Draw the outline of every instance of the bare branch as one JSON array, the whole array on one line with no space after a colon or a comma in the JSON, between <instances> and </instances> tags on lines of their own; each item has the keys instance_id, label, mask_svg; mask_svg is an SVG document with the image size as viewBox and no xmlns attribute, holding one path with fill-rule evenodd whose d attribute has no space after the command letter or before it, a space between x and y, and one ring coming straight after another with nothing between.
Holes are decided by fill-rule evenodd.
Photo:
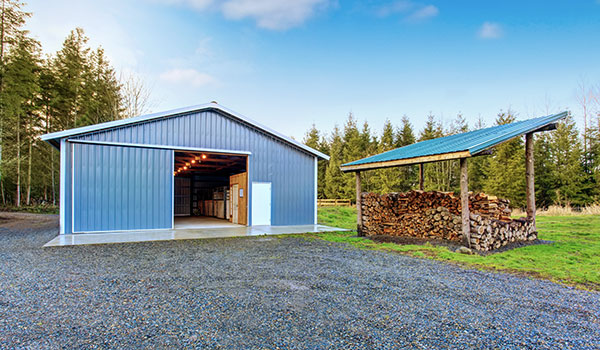
<instances>
[{"instance_id":1,"label":"bare branch","mask_svg":"<svg viewBox=\"0 0 600 350\"><path fill-rule=\"evenodd\" d=\"M124 111L123 113L125 118L141 115L149 112L153 105L150 100L152 89L137 75L133 73L120 73L120 79L122 86L121 92L123 96Z\"/></svg>"}]
</instances>

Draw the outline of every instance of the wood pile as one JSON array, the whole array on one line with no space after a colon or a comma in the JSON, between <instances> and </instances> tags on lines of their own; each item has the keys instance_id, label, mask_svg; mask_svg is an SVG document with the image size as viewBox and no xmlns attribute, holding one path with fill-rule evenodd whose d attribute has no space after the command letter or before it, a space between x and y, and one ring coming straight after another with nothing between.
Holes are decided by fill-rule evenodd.
<instances>
[{"instance_id":1,"label":"wood pile","mask_svg":"<svg viewBox=\"0 0 600 350\"><path fill-rule=\"evenodd\" d=\"M391 193L380 195L373 193L361 193L363 232L368 235L380 235L407 236L423 238L439 238L455 241L462 241L462 226L460 197L448 192L438 192L410 191L405 193ZM493 196L489 196L483 193L469 195L469 204L472 215L471 220L471 243L474 248L480 250L487 250L496 249L511 242L537 238L531 222L525 219L511 220L510 201Z\"/></svg>"},{"instance_id":2,"label":"wood pile","mask_svg":"<svg viewBox=\"0 0 600 350\"><path fill-rule=\"evenodd\" d=\"M537 239L537 233L533 229L533 221L526 218L522 218L508 221L499 220L481 215L471 213L470 225L471 229L470 240L472 248L482 251L488 251L500 248L510 243L518 241L529 241Z\"/></svg>"},{"instance_id":3,"label":"wood pile","mask_svg":"<svg viewBox=\"0 0 600 350\"><path fill-rule=\"evenodd\" d=\"M470 194L469 197L469 207L471 212L475 212L480 214L500 220L509 221L511 220L511 216L510 201L507 199L501 199L494 196L489 196L484 193L479 193L474 195ZM460 208L460 198L456 198L458 202Z\"/></svg>"}]
</instances>

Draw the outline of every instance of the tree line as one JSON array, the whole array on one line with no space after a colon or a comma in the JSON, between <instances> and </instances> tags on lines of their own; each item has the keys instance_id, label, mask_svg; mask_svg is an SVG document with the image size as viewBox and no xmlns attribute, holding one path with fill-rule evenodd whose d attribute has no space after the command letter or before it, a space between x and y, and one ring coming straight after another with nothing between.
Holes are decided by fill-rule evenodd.
<instances>
[{"instance_id":1,"label":"tree line","mask_svg":"<svg viewBox=\"0 0 600 350\"><path fill-rule=\"evenodd\" d=\"M16 206L46 203L57 205L58 199L59 159L58 152L40 139L40 135L51 132L119 119L139 114L146 108L149 92L142 82L133 76L118 77L101 47L95 48L88 47L88 38L81 28L76 28L66 37L60 50L54 54L44 55L40 43L29 35L23 27L32 14L24 10L25 3L15 0L1 0L0 31L0 200L4 206Z\"/></svg>"},{"instance_id":2,"label":"tree line","mask_svg":"<svg viewBox=\"0 0 600 350\"><path fill-rule=\"evenodd\" d=\"M534 137L536 200L539 207L558 205L582 206L598 202L600 195L600 117L599 90L590 89L585 91L587 97L585 130L579 133L572 114L559 123L554 131L536 133ZM405 114L395 126L390 120L386 121L380 134L374 133L366 120L361 126L351 112L342 128L335 126L332 132L324 133L314 125L307 131L303 140L305 144L331 156L330 161L319 161L318 198L355 198L355 184L354 173L341 173L339 165L421 141L479 129L486 127L481 118L471 127L460 114L448 124L443 123L430 114L423 129L417 132ZM524 136L496 146L490 155L473 157L468 160L469 190L476 192L483 192L510 200L513 207L524 207L526 203L525 190L525 157ZM381 169L363 172L361 177L363 190L378 193L401 192L419 188L419 169L416 165L402 167ZM460 192L458 159L424 164L425 190ZM517 115L513 110L499 112L493 125L500 125L514 122Z\"/></svg>"}]
</instances>

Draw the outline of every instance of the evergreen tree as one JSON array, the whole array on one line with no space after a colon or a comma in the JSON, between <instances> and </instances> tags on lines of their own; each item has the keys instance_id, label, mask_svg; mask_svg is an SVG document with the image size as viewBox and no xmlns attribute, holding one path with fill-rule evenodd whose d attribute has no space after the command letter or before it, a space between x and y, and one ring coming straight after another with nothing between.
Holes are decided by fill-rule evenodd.
<instances>
[{"instance_id":1,"label":"evergreen tree","mask_svg":"<svg viewBox=\"0 0 600 350\"><path fill-rule=\"evenodd\" d=\"M21 28L25 25L26 19L32 15L23 10L24 3L12 0L2 0L0 12L0 95L4 94L5 85L4 78L6 71L6 55L18 40L18 38L23 36L27 33ZM7 133L5 129L8 125L12 116L4 109L5 101L0 101L0 191L3 204L7 205L7 194L5 188L5 176L11 174L3 168L4 164L12 162L11 159L5 160L5 141L4 137Z\"/></svg>"},{"instance_id":2,"label":"evergreen tree","mask_svg":"<svg viewBox=\"0 0 600 350\"><path fill-rule=\"evenodd\" d=\"M554 176L554 171L555 163L552 157L552 150L550 136L548 133L537 133L534 137L534 170L535 178L536 200L536 206L540 208L545 208L555 203L556 193L554 189L556 182Z\"/></svg>"},{"instance_id":3,"label":"evergreen tree","mask_svg":"<svg viewBox=\"0 0 600 350\"><path fill-rule=\"evenodd\" d=\"M84 74L84 82L86 89L83 90L82 99L82 114L79 125L84 125L95 124L115 120L121 118L121 114L124 110L120 90L121 86L116 77L115 71L110 65L104 54L103 48L99 48L88 56L89 63L88 70Z\"/></svg>"},{"instance_id":4,"label":"evergreen tree","mask_svg":"<svg viewBox=\"0 0 600 350\"><path fill-rule=\"evenodd\" d=\"M598 107L599 111L594 118L590 121L590 126L588 132L588 149L584 156L584 164L587 164L586 179L588 183L586 187L587 195L589 198L589 202L593 202L597 203L600 199L600 87L599 89L597 99Z\"/></svg>"},{"instance_id":5,"label":"evergreen tree","mask_svg":"<svg viewBox=\"0 0 600 350\"><path fill-rule=\"evenodd\" d=\"M362 155L358 158L354 160L371 156L377 154L378 142L376 138L371 134L371 130L369 124L365 121L363 124L362 130L360 132L360 151ZM361 180L362 186L364 191L371 191L375 190L376 185L374 181L375 176L376 176L375 172L369 171L361 173ZM355 188L355 180L356 179L352 180L353 188Z\"/></svg>"},{"instance_id":6,"label":"evergreen tree","mask_svg":"<svg viewBox=\"0 0 600 350\"><path fill-rule=\"evenodd\" d=\"M70 33L63 43L63 47L57 53L52 63L56 78L55 84L56 94L56 98L54 102L54 107L56 111L57 121L60 129L66 129L81 126L90 123L90 119L85 116L88 112L88 107L85 102L89 102L92 94L91 87L86 83L91 79L90 50L87 46L88 39L85 35L83 29L77 28Z\"/></svg>"},{"instance_id":7,"label":"evergreen tree","mask_svg":"<svg viewBox=\"0 0 600 350\"><path fill-rule=\"evenodd\" d=\"M460 192L460 162L457 160L446 161L438 162L440 170L439 178L439 188L444 191L449 191ZM468 123L462 114L460 112L455 119L451 121L450 126L447 132L440 131L446 136L463 133L469 131Z\"/></svg>"},{"instance_id":8,"label":"evergreen tree","mask_svg":"<svg viewBox=\"0 0 600 350\"><path fill-rule=\"evenodd\" d=\"M463 133L469 131L469 127L467 122L463 115L459 113L456 118L452 121L449 134L456 134Z\"/></svg>"},{"instance_id":9,"label":"evergreen tree","mask_svg":"<svg viewBox=\"0 0 600 350\"><path fill-rule=\"evenodd\" d=\"M329 154L328 144L321 135L315 124L313 124L311 128L305 135L303 142L306 145L310 147L326 154ZM327 160L318 160L318 190L317 192L318 198L326 198L325 193L325 185L327 164Z\"/></svg>"},{"instance_id":10,"label":"evergreen tree","mask_svg":"<svg viewBox=\"0 0 600 350\"><path fill-rule=\"evenodd\" d=\"M26 204L30 204L31 194L32 164L32 157L35 139L39 131L38 117L35 103L39 90L39 43L30 38L26 37L23 32L16 35L16 41L7 58L4 68L3 84L4 88L0 94L0 101L4 114L3 121L4 143L3 152L10 157L3 157L3 169L9 170L9 174L13 174L14 192L14 203L17 207L21 205L23 195L22 186L26 185L26 194L25 198Z\"/></svg>"},{"instance_id":11,"label":"evergreen tree","mask_svg":"<svg viewBox=\"0 0 600 350\"><path fill-rule=\"evenodd\" d=\"M43 60L39 80L41 90L39 96L38 105L43 117L43 133L49 133L59 131L56 120L56 115L54 106L57 96L57 90L55 86L57 78L53 68L51 59ZM60 162L58 152L55 148L44 142L40 147L41 169L43 169L41 178L42 184L42 195L45 202L50 202L54 205L57 205L58 187L57 180L59 177Z\"/></svg>"},{"instance_id":12,"label":"evergreen tree","mask_svg":"<svg viewBox=\"0 0 600 350\"><path fill-rule=\"evenodd\" d=\"M554 187L556 192L555 202L560 205L580 205L585 204L587 200L584 186L586 178L582 163L582 147L573 118L569 115L565 120L558 123L557 128L550 136L552 157L555 163L553 170L552 177L555 183Z\"/></svg>"},{"instance_id":13,"label":"evergreen tree","mask_svg":"<svg viewBox=\"0 0 600 350\"><path fill-rule=\"evenodd\" d=\"M101 48L92 51L87 45L88 40L82 29L73 30L65 40L60 51L43 61L40 56L41 49L39 43L29 37L27 32L22 28L30 14L24 11L22 2L14 0L0 0L0 130L0 194L4 205L34 204L44 201L57 202L59 158L57 151L45 143L38 141L41 134L120 118L126 114L121 84ZM129 111L144 108L145 98L136 84L127 91L136 95L128 100Z\"/></svg>"},{"instance_id":14,"label":"evergreen tree","mask_svg":"<svg viewBox=\"0 0 600 350\"><path fill-rule=\"evenodd\" d=\"M401 147L415 143L416 138L415 137L412 125L410 122L408 116L404 115L401 120L402 126L397 133L395 146L397 148Z\"/></svg>"},{"instance_id":15,"label":"evergreen tree","mask_svg":"<svg viewBox=\"0 0 600 350\"><path fill-rule=\"evenodd\" d=\"M424 170L425 190L447 191L448 190L445 185L447 176L447 165L440 162L430 163L424 164ZM442 137L445 135L442 124L435 121L435 117L430 113L428 116L424 129L420 133L419 142Z\"/></svg>"},{"instance_id":16,"label":"evergreen tree","mask_svg":"<svg viewBox=\"0 0 600 350\"><path fill-rule=\"evenodd\" d=\"M434 115L430 113L427 118L426 124L423 130L420 132L418 141L420 142L423 141L427 140L434 139L441 136L440 131L441 128L435 120L435 119Z\"/></svg>"},{"instance_id":17,"label":"evergreen tree","mask_svg":"<svg viewBox=\"0 0 600 350\"><path fill-rule=\"evenodd\" d=\"M493 155L488 158L489 164L486 170L486 177L484 185L485 192L490 194L509 199L514 207L523 207L525 204L525 153L523 140L520 138L516 138L495 147ZM514 113L510 109L506 112L500 112L496 120L496 125L501 125L511 123L516 120Z\"/></svg>"},{"instance_id":18,"label":"evergreen tree","mask_svg":"<svg viewBox=\"0 0 600 350\"><path fill-rule=\"evenodd\" d=\"M373 190L380 193L386 193L398 191L400 187L402 172L401 173L402 168L386 168L373 171ZM395 149L396 139L395 141L394 129L389 119L384 124L381 138L379 140L376 153L383 153Z\"/></svg>"},{"instance_id":19,"label":"evergreen tree","mask_svg":"<svg viewBox=\"0 0 600 350\"><path fill-rule=\"evenodd\" d=\"M343 153L343 148L344 148L342 136L338 126L336 125L331 136L330 147L330 159L326 169L325 178L325 184L324 189L325 197L334 199L343 197L345 193L344 188L344 179L340 167L342 163Z\"/></svg>"},{"instance_id":20,"label":"evergreen tree","mask_svg":"<svg viewBox=\"0 0 600 350\"><path fill-rule=\"evenodd\" d=\"M484 184L486 180L486 170L489 164L489 156L476 156L468 159L468 169L469 185L469 189L475 193L484 191ZM482 129L486 127L480 116L478 120L474 126L474 130Z\"/></svg>"},{"instance_id":21,"label":"evergreen tree","mask_svg":"<svg viewBox=\"0 0 600 350\"><path fill-rule=\"evenodd\" d=\"M398 188L394 191L404 192L414 188L418 182L418 166L411 165L400 168ZM397 132L395 143L396 148L403 147L412 144L416 141L413 128L407 116L405 114L401 120L401 128Z\"/></svg>"},{"instance_id":22,"label":"evergreen tree","mask_svg":"<svg viewBox=\"0 0 600 350\"><path fill-rule=\"evenodd\" d=\"M344 128L341 164L357 160L363 158L365 153L364 144L364 140L357 127L357 122L352 113L350 113L346 122ZM355 198L355 174L351 173L343 173L343 182L341 196L340 198Z\"/></svg>"}]
</instances>

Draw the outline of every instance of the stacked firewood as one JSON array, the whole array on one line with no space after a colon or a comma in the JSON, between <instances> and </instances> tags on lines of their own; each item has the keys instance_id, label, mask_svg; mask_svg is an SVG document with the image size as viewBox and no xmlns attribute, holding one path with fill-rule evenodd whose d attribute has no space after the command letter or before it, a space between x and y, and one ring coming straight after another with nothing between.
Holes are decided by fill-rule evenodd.
<instances>
[{"instance_id":1,"label":"stacked firewood","mask_svg":"<svg viewBox=\"0 0 600 350\"><path fill-rule=\"evenodd\" d=\"M432 191L428 192L420 191L410 191L405 193L391 193L380 195L373 193L362 193L363 205L368 212L373 208L379 208L384 210L388 214L395 214L414 213L422 210L441 207L445 208L455 215L461 215L461 204L460 197L451 192L440 192ZM509 207L510 201L505 199L500 199L494 196L489 196L483 193L469 194L469 210L475 212L501 220L510 220L511 211ZM363 215L367 214L364 209Z\"/></svg>"},{"instance_id":2,"label":"stacked firewood","mask_svg":"<svg viewBox=\"0 0 600 350\"><path fill-rule=\"evenodd\" d=\"M470 235L470 240L472 248L482 251L488 251L500 248L510 243L518 241L529 241L537 239L537 232L534 231L533 221L526 218L522 218L508 221L499 220L481 215L472 213L470 223L471 232Z\"/></svg>"},{"instance_id":3,"label":"stacked firewood","mask_svg":"<svg viewBox=\"0 0 600 350\"><path fill-rule=\"evenodd\" d=\"M388 221L375 226L371 224L371 217L363 217L364 226L370 227L369 234L382 235L403 236L407 236L423 238L441 238L449 240L460 240L461 224L461 220L459 216L453 214L447 209L443 207L439 207L436 209L427 209L419 213L409 213L401 214L392 218Z\"/></svg>"},{"instance_id":4,"label":"stacked firewood","mask_svg":"<svg viewBox=\"0 0 600 350\"><path fill-rule=\"evenodd\" d=\"M511 217L510 201L507 199L501 199L494 196L489 196L484 193L478 193L474 195L470 194L469 199L469 208L471 212L475 212L486 216L494 218L499 220L510 221Z\"/></svg>"},{"instance_id":5,"label":"stacked firewood","mask_svg":"<svg viewBox=\"0 0 600 350\"><path fill-rule=\"evenodd\" d=\"M439 238L455 241L461 241L462 235L461 202L459 196L449 192L436 192L411 191L404 193L391 193L380 195L373 193L362 193L362 231L368 235L382 235L405 236L424 238ZM475 249L482 250L496 249L509 243L518 240L534 239L535 234L532 223L526 220L511 220L510 201L480 193L469 195L469 207L472 214L471 223L471 242Z\"/></svg>"}]
</instances>

